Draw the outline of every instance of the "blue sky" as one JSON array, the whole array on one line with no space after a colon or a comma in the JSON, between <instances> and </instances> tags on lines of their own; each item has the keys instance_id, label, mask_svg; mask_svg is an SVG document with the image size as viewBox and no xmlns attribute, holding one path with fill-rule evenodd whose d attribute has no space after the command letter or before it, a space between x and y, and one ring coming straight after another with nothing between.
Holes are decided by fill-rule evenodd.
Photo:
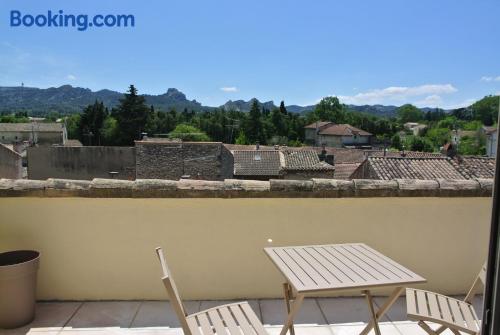
<instances>
[{"instance_id":1,"label":"blue sky","mask_svg":"<svg viewBox=\"0 0 500 335\"><path fill-rule=\"evenodd\" d=\"M136 85L140 93L161 94L172 86L206 105L217 106L230 99L285 100L286 104L312 105L324 96L337 95L344 103L365 104L401 104L409 102L422 106L437 106L448 108L466 105L486 95L500 93L500 1L419 0L411 1L337 1L333 0L303 1L254 1L170 1L114 1L104 0L69 1L1 0L0 5L0 86L31 86L43 88L68 84L97 90L106 88L124 92L131 82ZM33 15L62 10L67 14L134 14L135 28L90 28L83 32L71 27L9 27L10 10Z\"/></svg>"}]
</instances>

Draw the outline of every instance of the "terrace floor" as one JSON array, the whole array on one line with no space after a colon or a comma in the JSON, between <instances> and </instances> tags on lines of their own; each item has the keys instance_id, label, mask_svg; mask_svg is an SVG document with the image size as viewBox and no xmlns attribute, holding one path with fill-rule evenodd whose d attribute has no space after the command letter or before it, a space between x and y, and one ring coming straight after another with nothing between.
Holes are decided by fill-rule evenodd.
<instances>
[{"instance_id":1,"label":"terrace floor","mask_svg":"<svg viewBox=\"0 0 500 335\"><path fill-rule=\"evenodd\" d=\"M9 330L0 330L1 335L33 334L46 335L62 334L66 335L137 334L145 335L150 334L182 334L177 318L167 301L90 301L86 302L38 302L36 319L26 327ZM305 300L295 323L296 335L349 335L359 334L369 319L369 313L364 298L360 297L347 298L310 298ZM380 323L382 335L427 335L416 323L407 320L404 296L396 302ZM279 334L285 315L284 300L274 299L248 300L256 314L260 317L270 334ZM191 313L232 301L185 301L187 310ZM482 300L477 296L474 304L477 314L482 313ZM379 307L384 298L376 296L375 302ZM452 334L447 331L442 334Z\"/></svg>"}]
</instances>

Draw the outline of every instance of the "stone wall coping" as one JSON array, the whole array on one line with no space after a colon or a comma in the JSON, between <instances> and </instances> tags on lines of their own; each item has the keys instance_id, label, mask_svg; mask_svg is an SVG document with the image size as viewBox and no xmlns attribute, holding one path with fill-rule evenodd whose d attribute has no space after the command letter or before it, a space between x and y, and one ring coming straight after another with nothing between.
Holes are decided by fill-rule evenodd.
<instances>
[{"instance_id":1,"label":"stone wall coping","mask_svg":"<svg viewBox=\"0 0 500 335\"><path fill-rule=\"evenodd\" d=\"M153 144L158 145L158 144L162 145L175 144L191 144L204 145L209 144L213 145L214 144L218 144L222 145L223 143L222 142L210 141L203 142L187 141L178 142L174 141L170 141L152 140L138 140L134 142L137 144Z\"/></svg>"},{"instance_id":2,"label":"stone wall coping","mask_svg":"<svg viewBox=\"0 0 500 335\"><path fill-rule=\"evenodd\" d=\"M125 180L96 178L91 181L83 180L71 180L50 178L46 180L0 179L0 197L30 196L45 197L63 197L144 198L292 198L310 197L325 198L360 197L397 197L402 196L425 197L491 197L493 185L493 179L453 180L446 179L426 180L401 179L387 180L374 180L366 179L344 180L327 179L293 180L274 179L267 181L228 179L221 181L193 180L184 180L138 179L134 181Z\"/></svg>"}]
</instances>

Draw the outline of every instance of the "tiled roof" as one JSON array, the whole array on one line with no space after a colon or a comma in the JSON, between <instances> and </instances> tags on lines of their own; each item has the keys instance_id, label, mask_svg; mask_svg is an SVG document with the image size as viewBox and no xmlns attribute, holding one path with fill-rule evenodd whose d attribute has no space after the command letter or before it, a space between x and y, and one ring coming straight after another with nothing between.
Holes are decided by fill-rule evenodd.
<instances>
[{"instance_id":1,"label":"tiled roof","mask_svg":"<svg viewBox=\"0 0 500 335\"><path fill-rule=\"evenodd\" d=\"M362 164L360 163L343 163L339 164L336 164L335 166L334 179L339 179L346 180L350 179L355 170Z\"/></svg>"},{"instance_id":2,"label":"tiled roof","mask_svg":"<svg viewBox=\"0 0 500 335\"><path fill-rule=\"evenodd\" d=\"M440 153L423 152L413 151L405 151L403 156L401 152L397 151L387 151L385 157L397 157L420 158L445 158L446 156ZM376 151L366 151L368 156L373 157L384 157L384 153L381 149Z\"/></svg>"},{"instance_id":3,"label":"tiled roof","mask_svg":"<svg viewBox=\"0 0 500 335\"><path fill-rule=\"evenodd\" d=\"M424 180L442 178L449 179L466 179L455 167L449 158L417 158L373 157L369 157L366 162L371 168L378 178L384 180L388 180L400 178L405 179L422 179Z\"/></svg>"},{"instance_id":4,"label":"tiled roof","mask_svg":"<svg viewBox=\"0 0 500 335\"><path fill-rule=\"evenodd\" d=\"M311 150L303 150L299 151L295 150L284 150L282 152L284 156L285 163L284 168L286 170L313 170L317 171L326 170L326 171L335 169L333 166L324 162L320 162L318 155L315 151Z\"/></svg>"},{"instance_id":5,"label":"tiled roof","mask_svg":"<svg viewBox=\"0 0 500 335\"><path fill-rule=\"evenodd\" d=\"M276 176L280 175L282 171L331 171L335 169L332 165L320 161L317 154L314 150L233 150L234 166L234 174L238 176Z\"/></svg>"},{"instance_id":6,"label":"tiled roof","mask_svg":"<svg viewBox=\"0 0 500 335\"><path fill-rule=\"evenodd\" d=\"M352 126L348 124L333 124L326 127L319 132L320 135L343 136L351 136L356 135L367 136L371 136L372 134L368 132L358 128Z\"/></svg>"},{"instance_id":7,"label":"tiled roof","mask_svg":"<svg viewBox=\"0 0 500 335\"><path fill-rule=\"evenodd\" d=\"M279 176L282 168L281 155L280 151L276 150L233 150L234 166L234 175L239 176Z\"/></svg>"},{"instance_id":8,"label":"tiled roof","mask_svg":"<svg viewBox=\"0 0 500 335\"><path fill-rule=\"evenodd\" d=\"M333 122L329 122L320 121L316 122L315 122L306 126L305 127L305 128L312 129L320 128L327 125L332 124L333 126Z\"/></svg>"},{"instance_id":9,"label":"tiled roof","mask_svg":"<svg viewBox=\"0 0 500 335\"><path fill-rule=\"evenodd\" d=\"M335 165L345 163L361 163L368 157L384 157L384 151L375 149L371 150L361 149L341 148L333 147L325 147L326 153L334 155L334 159ZM442 158L447 156L440 153L421 152L411 151L404 151L405 157L414 158ZM280 151L305 151L312 150L321 155L323 148L321 147L304 146L302 147L280 147ZM256 149L255 145L223 144L228 150L233 151L239 150L242 151L252 151ZM403 157L399 151L386 151L386 157ZM260 150L275 150L274 146L268 146L260 145Z\"/></svg>"},{"instance_id":10,"label":"tiled roof","mask_svg":"<svg viewBox=\"0 0 500 335\"><path fill-rule=\"evenodd\" d=\"M41 132L63 132L63 124L59 123L40 123L34 122L32 123L0 123L0 132L30 132L34 131Z\"/></svg>"},{"instance_id":11,"label":"tiled roof","mask_svg":"<svg viewBox=\"0 0 500 335\"><path fill-rule=\"evenodd\" d=\"M452 161L452 163L455 167L466 179L479 178L494 178L495 172L495 159L488 157L464 156L456 156Z\"/></svg>"}]
</instances>

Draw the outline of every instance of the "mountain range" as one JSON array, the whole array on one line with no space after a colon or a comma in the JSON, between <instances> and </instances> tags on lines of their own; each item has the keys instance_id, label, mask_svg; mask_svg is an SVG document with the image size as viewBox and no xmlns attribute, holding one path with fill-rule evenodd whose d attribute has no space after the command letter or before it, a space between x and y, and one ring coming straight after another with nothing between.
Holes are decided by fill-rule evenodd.
<instances>
[{"instance_id":1,"label":"mountain range","mask_svg":"<svg viewBox=\"0 0 500 335\"><path fill-rule=\"evenodd\" d=\"M74 87L70 85L44 89L29 87L0 87L0 112L9 112L21 110L28 111L31 116L44 116L51 112L57 112L63 114L80 113L83 108L97 100L102 102L109 108L115 107L123 96L123 93L106 89L95 91L86 88ZM179 112L185 109L197 111L209 111L216 107L204 106L195 100L188 100L185 94L174 88L169 88L164 94L156 95L145 95L147 105L153 105L155 109L167 111L174 108ZM353 105L347 105L350 109L375 115L389 117L395 115L397 106L372 105L357 106ZM229 101L218 107L228 110L234 110L246 112L250 110L253 100L246 101L242 100ZM304 106L290 105L285 107L290 112L301 114L314 109L315 105ZM270 110L277 107L273 101L261 102L257 100L260 105ZM423 111L432 110L429 108L422 108Z\"/></svg>"}]
</instances>

